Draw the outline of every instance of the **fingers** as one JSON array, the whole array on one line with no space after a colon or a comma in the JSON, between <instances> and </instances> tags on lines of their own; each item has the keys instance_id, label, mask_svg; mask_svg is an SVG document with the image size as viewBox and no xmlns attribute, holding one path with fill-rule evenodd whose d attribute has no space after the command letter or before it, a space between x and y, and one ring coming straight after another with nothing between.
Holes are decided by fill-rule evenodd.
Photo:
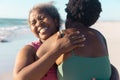
<instances>
[{"instance_id":1,"label":"fingers","mask_svg":"<svg viewBox=\"0 0 120 80\"><path fill-rule=\"evenodd\" d=\"M85 35L76 35L78 36L73 36L72 35L71 40L76 40L77 42L77 40L81 42L85 40L86 40Z\"/></svg>"},{"instance_id":2,"label":"fingers","mask_svg":"<svg viewBox=\"0 0 120 80\"><path fill-rule=\"evenodd\" d=\"M61 38L61 33L59 32L57 32L57 35L58 39Z\"/></svg>"},{"instance_id":3,"label":"fingers","mask_svg":"<svg viewBox=\"0 0 120 80\"><path fill-rule=\"evenodd\" d=\"M86 39L84 35L80 35L76 37L75 37L70 40L73 45L79 45L79 47L83 47L85 45L83 43Z\"/></svg>"},{"instance_id":4,"label":"fingers","mask_svg":"<svg viewBox=\"0 0 120 80\"><path fill-rule=\"evenodd\" d=\"M84 43L82 43L86 40L85 35L81 35L79 32L75 32L77 33L73 33L72 36L71 34L69 38L72 45L76 45L78 47L84 47Z\"/></svg>"},{"instance_id":5,"label":"fingers","mask_svg":"<svg viewBox=\"0 0 120 80\"><path fill-rule=\"evenodd\" d=\"M65 34L62 29L60 32L61 36L60 34L61 38L65 35Z\"/></svg>"},{"instance_id":6,"label":"fingers","mask_svg":"<svg viewBox=\"0 0 120 80\"><path fill-rule=\"evenodd\" d=\"M75 38L80 36L80 31L76 31L76 32L69 33L68 37L69 36L71 38Z\"/></svg>"},{"instance_id":7,"label":"fingers","mask_svg":"<svg viewBox=\"0 0 120 80\"><path fill-rule=\"evenodd\" d=\"M83 47L84 46L83 42L86 40L85 35L80 34L80 31L75 31L77 32L72 32L68 34L64 34L64 37L68 37L70 41L70 42L72 45L76 45L78 47Z\"/></svg>"},{"instance_id":8,"label":"fingers","mask_svg":"<svg viewBox=\"0 0 120 80\"><path fill-rule=\"evenodd\" d=\"M60 31L56 34L58 34L58 38L62 38L65 34L63 31L63 30Z\"/></svg>"},{"instance_id":9,"label":"fingers","mask_svg":"<svg viewBox=\"0 0 120 80\"><path fill-rule=\"evenodd\" d=\"M63 31L59 31L58 34L58 38L62 38L60 39L64 38L68 39L68 40L73 46L78 47L84 47L84 44L83 43L86 39L84 35L80 34L80 31L70 32L71 33L66 33L62 30Z\"/></svg>"}]
</instances>

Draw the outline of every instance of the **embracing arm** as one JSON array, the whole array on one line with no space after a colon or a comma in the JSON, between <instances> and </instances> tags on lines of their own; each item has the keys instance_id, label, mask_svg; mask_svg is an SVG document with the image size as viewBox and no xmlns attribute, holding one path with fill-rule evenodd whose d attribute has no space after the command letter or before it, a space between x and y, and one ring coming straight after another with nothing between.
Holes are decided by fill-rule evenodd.
<instances>
[{"instance_id":1,"label":"embracing arm","mask_svg":"<svg viewBox=\"0 0 120 80\"><path fill-rule=\"evenodd\" d=\"M81 46L83 43L85 39L84 40L84 36L82 36L78 33L80 32L76 32L68 34L64 34L63 38L62 36L61 38L61 34L58 32L52 36L44 42L41 46L41 48L40 46L36 53L36 55L38 59L42 58L46 55L50 53L47 52L51 52L50 55L52 52L53 56L53 60L48 60L49 63L46 64L49 65L44 67L47 67L48 70L48 67L52 66L55 62L62 53L66 53L70 51L75 48L80 47L81 47ZM71 37L76 37L73 39L69 38ZM54 63L51 64L50 62L54 62ZM43 68L44 72L46 72L46 68L45 71Z\"/></svg>"},{"instance_id":2,"label":"embracing arm","mask_svg":"<svg viewBox=\"0 0 120 80\"><path fill-rule=\"evenodd\" d=\"M38 58L40 58L45 54L46 54L47 51L51 50L55 51L59 53L60 51L61 54L59 56L63 53L66 53L74 49L79 47L83 47L85 39L85 36L81 35L80 36L80 31L75 30L77 31L67 32L68 31L71 29L66 29L68 30L64 30L64 35L65 36L61 37L61 34L58 32L45 41L38 50L36 54Z\"/></svg>"},{"instance_id":3,"label":"embracing arm","mask_svg":"<svg viewBox=\"0 0 120 80\"><path fill-rule=\"evenodd\" d=\"M55 62L57 58L62 54L60 53L65 53L77 47L81 47L81 43L84 41L84 37L81 37L78 32L74 32L76 33L66 34L65 35L65 36L61 38L59 34L58 33L54 35L45 41L37 51L37 52L30 46L25 46L19 53L17 57L17 58L14 70L14 79L17 80L40 80L47 72L52 66ZM37 60L35 59L37 56ZM70 37L75 37L73 38Z\"/></svg>"},{"instance_id":4,"label":"embracing arm","mask_svg":"<svg viewBox=\"0 0 120 80\"><path fill-rule=\"evenodd\" d=\"M39 80L43 77L46 72L47 74L47 72L50 68L55 62L55 61L58 56L59 55L55 55L58 54L54 51L49 51L43 56L39 59L35 61L35 50L30 46L25 46L19 53L16 59L16 61L14 71L14 80Z\"/></svg>"}]
</instances>

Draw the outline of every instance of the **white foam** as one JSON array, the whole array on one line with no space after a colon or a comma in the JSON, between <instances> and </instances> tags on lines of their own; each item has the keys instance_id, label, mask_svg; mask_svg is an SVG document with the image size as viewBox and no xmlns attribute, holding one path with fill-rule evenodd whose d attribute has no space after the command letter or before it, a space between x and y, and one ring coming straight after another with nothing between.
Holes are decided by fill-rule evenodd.
<instances>
[{"instance_id":1,"label":"white foam","mask_svg":"<svg viewBox=\"0 0 120 80\"><path fill-rule=\"evenodd\" d=\"M1 27L0 30L0 41L5 40L10 41L15 40L16 37L21 37L30 33L30 29L29 28L27 25L21 25L23 26L19 26L7 27Z\"/></svg>"}]
</instances>

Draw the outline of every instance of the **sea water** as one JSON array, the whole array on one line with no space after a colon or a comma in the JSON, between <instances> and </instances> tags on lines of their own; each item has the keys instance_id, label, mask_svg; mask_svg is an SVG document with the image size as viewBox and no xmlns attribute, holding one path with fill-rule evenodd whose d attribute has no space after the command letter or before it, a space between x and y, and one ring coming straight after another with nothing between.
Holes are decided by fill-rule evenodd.
<instances>
[{"instance_id":1,"label":"sea water","mask_svg":"<svg viewBox=\"0 0 120 80\"><path fill-rule=\"evenodd\" d=\"M17 40L24 38L28 38L32 36L34 34L31 34L27 20L28 19L13 19L7 18L3 19L5 18L0 18L0 42L7 42Z\"/></svg>"}]
</instances>

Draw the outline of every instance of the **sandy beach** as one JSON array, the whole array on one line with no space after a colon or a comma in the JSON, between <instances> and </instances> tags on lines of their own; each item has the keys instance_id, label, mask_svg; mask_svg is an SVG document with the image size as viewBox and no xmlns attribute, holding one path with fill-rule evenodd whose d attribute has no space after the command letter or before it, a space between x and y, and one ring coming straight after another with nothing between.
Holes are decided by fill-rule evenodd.
<instances>
[{"instance_id":1,"label":"sandy beach","mask_svg":"<svg viewBox=\"0 0 120 80\"><path fill-rule=\"evenodd\" d=\"M35 39L34 38L31 34L27 35L30 37L24 37L19 40L18 39L13 41L4 43L0 43L0 64L1 62L0 67L0 80L13 80L12 75L14 65L15 59L16 56L20 48L25 44L26 44L31 41ZM120 73L120 62L119 64L120 58L119 59L120 55L120 51L119 53L120 46L119 48L120 42L120 21L100 21L98 22L94 25L92 27L100 31L105 37L107 42L108 48L110 59L110 61L118 70Z\"/></svg>"}]
</instances>

